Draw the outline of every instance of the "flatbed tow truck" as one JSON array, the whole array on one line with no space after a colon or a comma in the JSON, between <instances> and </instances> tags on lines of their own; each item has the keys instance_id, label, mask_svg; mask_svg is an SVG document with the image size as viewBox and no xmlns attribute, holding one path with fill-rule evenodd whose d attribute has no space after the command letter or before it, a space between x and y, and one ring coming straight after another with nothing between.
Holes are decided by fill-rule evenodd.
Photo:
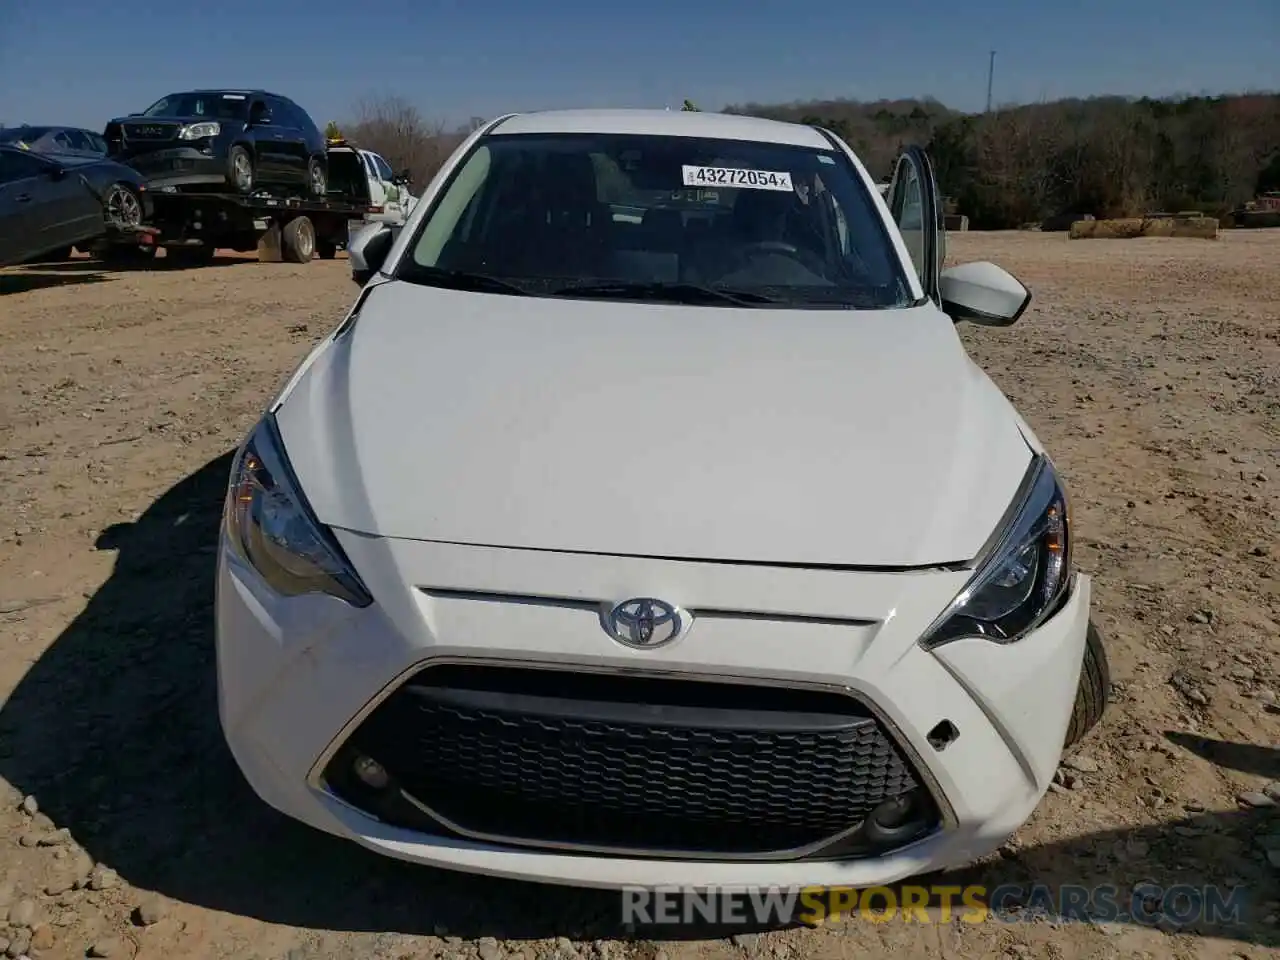
<instances>
[{"instance_id":1,"label":"flatbed tow truck","mask_svg":"<svg viewBox=\"0 0 1280 960\"><path fill-rule=\"evenodd\" d=\"M147 223L128 231L119 231L96 251L104 261L134 261L151 259L162 246L168 258L195 265L212 260L218 248L246 252L256 250L261 262L307 263L315 256L331 260L346 243L353 225L362 225L371 208L364 177L340 170L341 176L330 179L339 186L323 198L288 196L262 190L246 196L228 192L202 192L156 189L151 194L155 212ZM358 171L359 159L345 142L330 142L330 166L346 167L349 155Z\"/></svg>"}]
</instances>

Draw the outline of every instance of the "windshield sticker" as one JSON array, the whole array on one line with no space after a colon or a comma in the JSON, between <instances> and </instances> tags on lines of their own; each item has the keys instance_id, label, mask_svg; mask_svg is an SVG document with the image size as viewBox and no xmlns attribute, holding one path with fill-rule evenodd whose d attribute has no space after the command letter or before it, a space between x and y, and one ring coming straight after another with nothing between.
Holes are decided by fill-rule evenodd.
<instances>
[{"instance_id":1,"label":"windshield sticker","mask_svg":"<svg viewBox=\"0 0 1280 960\"><path fill-rule=\"evenodd\" d=\"M221 99L228 100L244 100L246 99L245 95L233 94L223 94Z\"/></svg>"},{"instance_id":2,"label":"windshield sticker","mask_svg":"<svg viewBox=\"0 0 1280 960\"><path fill-rule=\"evenodd\" d=\"M767 171L735 168L711 167L682 165L683 181L684 186L703 187L717 186L793 192L791 175L786 172Z\"/></svg>"},{"instance_id":3,"label":"windshield sticker","mask_svg":"<svg viewBox=\"0 0 1280 960\"><path fill-rule=\"evenodd\" d=\"M835 163L834 159L830 156L823 154L819 154L817 158L820 163L831 165Z\"/></svg>"}]
</instances>

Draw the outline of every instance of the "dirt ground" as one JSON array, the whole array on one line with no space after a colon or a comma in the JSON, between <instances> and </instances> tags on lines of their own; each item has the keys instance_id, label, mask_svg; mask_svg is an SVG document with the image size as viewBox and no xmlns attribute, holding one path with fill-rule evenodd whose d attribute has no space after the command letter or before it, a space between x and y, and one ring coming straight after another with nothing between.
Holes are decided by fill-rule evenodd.
<instances>
[{"instance_id":1,"label":"dirt ground","mask_svg":"<svg viewBox=\"0 0 1280 960\"><path fill-rule=\"evenodd\" d=\"M1280 231L1254 230L1199 240L1068 241L1061 233L952 235L951 258L997 260L1035 290L1034 308L1011 330L966 329L966 342L1051 449L1072 492L1079 565L1095 577L1095 617L1110 642L1116 702L1030 822L999 856L944 882L1111 885L1125 904L1136 883L1240 886L1247 898L1238 924L1087 922L859 922L763 931L706 931L680 937L619 927L619 901L605 894L492 881L393 863L286 821L259 803L240 779L219 735L211 641L212 557L229 453L294 365L340 318L355 294L343 260L298 266L228 259L200 269L109 272L90 262L0 271L0 696L0 954L48 958L430 958L434 957L849 958L890 953L916 957L1255 957L1280 955L1280 707L1280 576Z\"/></svg>"}]
</instances>

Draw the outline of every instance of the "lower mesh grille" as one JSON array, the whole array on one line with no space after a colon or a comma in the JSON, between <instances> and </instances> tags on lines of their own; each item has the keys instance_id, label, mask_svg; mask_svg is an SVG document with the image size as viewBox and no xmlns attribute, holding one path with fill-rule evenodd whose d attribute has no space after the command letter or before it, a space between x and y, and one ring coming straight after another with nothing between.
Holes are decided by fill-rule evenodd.
<instances>
[{"instance_id":1,"label":"lower mesh grille","mask_svg":"<svg viewBox=\"0 0 1280 960\"><path fill-rule=\"evenodd\" d=\"M347 769L356 755L372 758L390 775L395 787L434 814L436 828L513 843L614 851L634 855L776 856L792 850L797 855L853 832L878 805L906 794L924 794L910 765L876 718L857 702L843 695L744 685L590 675L545 670L444 666L426 669L396 691L365 720L331 762L327 777L332 788L363 809L377 804L351 778ZM386 819L391 808L383 803L378 814ZM922 831L937 823L926 816Z\"/></svg>"}]
</instances>

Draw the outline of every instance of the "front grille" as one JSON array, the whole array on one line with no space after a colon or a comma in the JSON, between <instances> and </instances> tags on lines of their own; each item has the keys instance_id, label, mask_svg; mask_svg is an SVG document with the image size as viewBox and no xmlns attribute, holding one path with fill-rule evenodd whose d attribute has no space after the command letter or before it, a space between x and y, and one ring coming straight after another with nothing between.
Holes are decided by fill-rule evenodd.
<instances>
[{"instance_id":1,"label":"front grille","mask_svg":"<svg viewBox=\"0 0 1280 960\"><path fill-rule=\"evenodd\" d=\"M171 124L137 122L139 123L127 123L123 125L125 139L132 141L163 141L172 140L176 134L178 127Z\"/></svg>"},{"instance_id":2,"label":"front grille","mask_svg":"<svg viewBox=\"0 0 1280 960\"><path fill-rule=\"evenodd\" d=\"M724 683L596 675L545 670L450 665L426 669L397 690L361 724L325 770L328 786L353 804L403 826L521 844L646 855L757 857L800 856L839 838L842 856L857 851L858 826L877 805L907 794L924 795L910 764L876 718L855 700L840 694ZM349 774L356 756L372 758L390 775L392 787L382 792L411 798L417 805L380 801ZM920 822L922 832L937 825L932 812Z\"/></svg>"}]
</instances>

